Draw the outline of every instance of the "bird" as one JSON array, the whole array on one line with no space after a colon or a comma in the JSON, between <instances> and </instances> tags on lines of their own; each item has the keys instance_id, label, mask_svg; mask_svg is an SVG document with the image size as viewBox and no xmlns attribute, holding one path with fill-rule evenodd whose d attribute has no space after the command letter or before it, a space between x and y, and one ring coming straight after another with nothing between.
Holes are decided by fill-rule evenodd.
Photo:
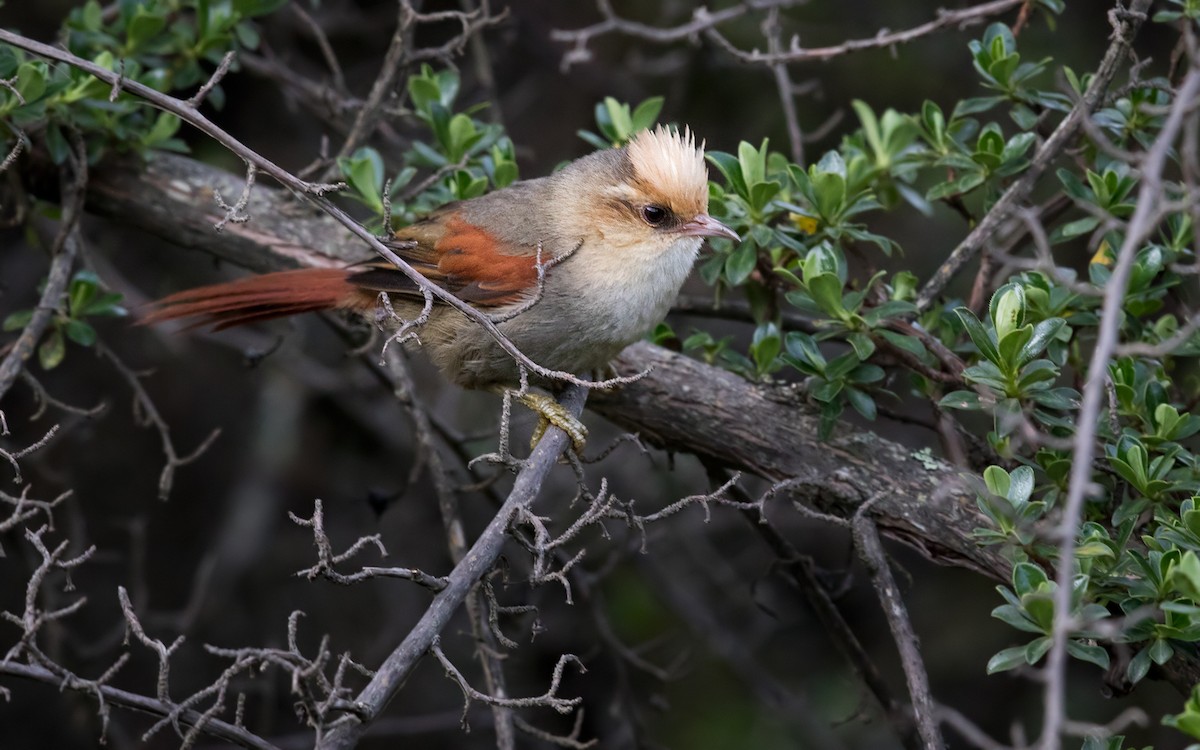
<instances>
[{"instance_id":1,"label":"bird","mask_svg":"<svg viewBox=\"0 0 1200 750\"><path fill-rule=\"evenodd\" d=\"M738 234L708 213L708 174L703 151L690 130L661 127L640 131L623 146L597 151L577 159L548 176L520 181L482 196L446 204L393 234L386 243L419 274L498 321L498 328L520 351L544 368L574 373L602 370L625 347L638 340L665 318L707 237L739 240ZM347 310L369 317L377 311L383 293L400 319L415 320L426 306L426 295L405 272L381 259L340 268L311 268L279 271L177 292L150 304L139 321L144 325L183 318L219 329L312 311ZM522 381L520 366L485 328L436 298L417 337L433 363L449 380L465 388L505 392ZM542 417L536 436L550 423L563 428L581 453L587 430L551 397L521 387L517 397Z\"/></svg>"}]
</instances>

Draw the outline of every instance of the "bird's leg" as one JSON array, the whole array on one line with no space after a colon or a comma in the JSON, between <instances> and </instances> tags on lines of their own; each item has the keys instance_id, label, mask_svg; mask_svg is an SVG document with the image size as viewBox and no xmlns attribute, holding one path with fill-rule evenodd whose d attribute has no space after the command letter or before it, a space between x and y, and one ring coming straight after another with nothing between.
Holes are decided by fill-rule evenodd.
<instances>
[{"instance_id":1,"label":"bird's leg","mask_svg":"<svg viewBox=\"0 0 1200 750\"><path fill-rule=\"evenodd\" d=\"M539 415L539 420L533 431L531 439L531 449L539 442L548 427L552 425L563 430L571 440L575 454L582 456L586 443L588 431L583 424L552 397L544 394L530 392L518 397L524 404Z\"/></svg>"},{"instance_id":2,"label":"bird's leg","mask_svg":"<svg viewBox=\"0 0 1200 750\"><path fill-rule=\"evenodd\" d=\"M513 392L524 405L538 414L539 420L534 429L531 440L531 447L536 446L548 427L552 425L563 430L571 440L576 453L582 456L589 430L581 422L549 395L532 392L521 394Z\"/></svg>"}]
</instances>

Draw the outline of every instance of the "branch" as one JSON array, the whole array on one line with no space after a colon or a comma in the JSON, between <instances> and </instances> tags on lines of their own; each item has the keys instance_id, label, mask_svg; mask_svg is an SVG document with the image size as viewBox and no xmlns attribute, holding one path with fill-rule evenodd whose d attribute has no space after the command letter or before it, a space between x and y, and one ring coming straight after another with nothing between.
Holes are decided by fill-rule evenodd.
<instances>
[{"instance_id":1,"label":"branch","mask_svg":"<svg viewBox=\"0 0 1200 750\"><path fill-rule=\"evenodd\" d=\"M667 44L685 40L695 40L702 35L741 62L772 67L801 62L824 61L850 53L871 49L895 47L946 29L961 28L1026 4L1029 0L994 0L958 10L939 9L935 19L912 28L894 32L882 29L873 37L847 41L837 45L817 48L801 48L798 35L793 35L787 51L770 42L767 53L756 49L746 51L736 46L717 30L718 26L755 11L777 12L778 9L800 4L798 0L746 0L731 7L713 13L705 7L696 8L690 21L673 27L656 27L618 17L607 0L598 0L597 6L605 20L581 29L551 31L553 41L572 43L573 47L564 54L562 66L564 70L574 64L590 60L589 41L614 32L644 41Z\"/></svg>"},{"instance_id":2,"label":"branch","mask_svg":"<svg viewBox=\"0 0 1200 750\"><path fill-rule=\"evenodd\" d=\"M354 701L358 709L355 715L334 729L318 743L317 750L348 750L356 745L370 723L377 718L399 690L421 657L429 651L454 614L480 579L497 561L503 548L510 522L518 510L527 507L535 498L544 480L568 444L567 434L555 427L548 429L517 476L510 494L463 559L446 578L447 586L436 595L415 626L387 658ZM560 402L576 417L581 413L586 395L585 389L576 385L568 389Z\"/></svg>"},{"instance_id":3,"label":"branch","mask_svg":"<svg viewBox=\"0 0 1200 750\"><path fill-rule=\"evenodd\" d=\"M1135 257L1142 243L1160 223L1163 200L1163 170L1187 114L1200 94L1200 68L1193 67L1181 85L1166 121L1147 155L1140 171L1141 182L1134 212L1130 218L1110 277L1106 284L1097 338L1087 370L1089 376L1084 386L1073 446L1068 491L1057 530L1059 539L1052 641L1045 668L1045 708L1042 739L1038 746L1047 750L1058 750L1066 716L1066 664L1068 636L1076 624L1070 612L1075 572L1076 538L1085 500L1090 488L1099 413L1104 406L1105 372L1117 346L1126 293Z\"/></svg>"},{"instance_id":4,"label":"branch","mask_svg":"<svg viewBox=\"0 0 1200 750\"><path fill-rule=\"evenodd\" d=\"M925 667L918 650L918 639L909 618L897 585L889 565L874 523L866 514L872 501L868 501L856 512L852 526L855 544L872 580L898 650L907 682L917 727L924 747L928 750L941 750L945 744L938 730L936 712Z\"/></svg>"},{"instance_id":5,"label":"branch","mask_svg":"<svg viewBox=\"0 0 1200 750\"><path fill-rule=\"evenodd\" d=\"M742 16L751 11L798 5L802 0L747 0L731 7L713 13L702 7L696 10L690 22L672 28L660 28L618 17L607 0L597 0L597 8L604 17L603 21L578 30L553 30L550 37L553 41L573 43L575 47L564 54L562 68L565 72L573 64L587 61L592 57L587 45L592 39L612 33L618 33L647 41L659 43L671 43L687 39L694 40L702 33L718 25Z\"/></svg>"},{"instance_id":6,"label":"branch","mask_svg":"<svg viewBox=\"0 0 1200 750\"><path fill-rule=\"evenodd\" d=\"M77 226L83 209L87 177L86 154L81 154L81 158L74 159L78 173L70 180L66 168L61 171L60 182L64 198L62 202L62 220L51 250L52 260L44 289L30 319L0 365L0 400L5 395L23 369L26 361L31 357L38 342L63 305L73 266L81 244Z\"/></svg>"},{"instance_id":7,"label":"branch","mask_svg":"<svg viewBox=\"0 0 1200 750\"><path fill-rule=\"evenodd\" d=\"M203 724L202 731L207 735L243 747L261 750L279 750L276 746L238 726L213 718L203 718L198 711L187 710L176 714L179 722L188 726L196 726ZM171 716L177 709L173 704L105 685L100 685L99 690L104 700L114 705L161 717ZM48 684L61 689L65 685L62 677L42 667L0 660L0 673L7 674ZM90 688L81 692L90 693Z\"/></svg>"},{"instance_id":8,"label":"branch","mask_svg":"<svg viewBox=\"0 0 1200 750\"><path fill-rule=\"evenodd\" d=\"M976 6L957 10L939 9L934 20L903 31L893 32L882 29L873 37L847 41L835 46L807 49L800 47L798 36L793 36L790 47L787 51L770 51L763 53L756 49L748 53L739 49L714 30L708 30L705 35L742 62L772 65L801 62L824 61L849 53L872 49L893 47L911 42L941 30L964 27L1024 4L1029 0L993 0Z\"/></svg>"}]
</instances>

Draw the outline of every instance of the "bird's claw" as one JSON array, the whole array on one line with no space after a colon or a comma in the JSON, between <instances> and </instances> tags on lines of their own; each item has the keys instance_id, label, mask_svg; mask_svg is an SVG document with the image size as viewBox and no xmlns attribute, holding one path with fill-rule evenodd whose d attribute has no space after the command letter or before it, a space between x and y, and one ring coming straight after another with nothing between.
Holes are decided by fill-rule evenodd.
<instances>
[{"instance_id":1,"label":"bird's claw","mask_svg":"<svg viewBox=\"0 0 1200 750\"><path fill-rule=\"evenodd\" d=\"M581 421L574 416L550 396L537 393L527 393L519 397L521 402L540 416L531 438L531 448L536 446L548 428L552 425L563 430L571 440L573 448L577 455L582 456L586 443L588 431Z\"/></svg>"}]
</instances>

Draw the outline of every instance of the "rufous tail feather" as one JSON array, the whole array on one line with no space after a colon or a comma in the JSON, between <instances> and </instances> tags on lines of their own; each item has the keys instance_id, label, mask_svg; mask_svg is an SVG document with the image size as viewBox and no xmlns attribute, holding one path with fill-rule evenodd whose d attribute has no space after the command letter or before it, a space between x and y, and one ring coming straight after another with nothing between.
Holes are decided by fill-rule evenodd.
<instances>
[{"instance_id":1,"label":"rufous tail feather","mask_svg":"<svg viewBox=\"0 0 1200 750\"><path fill-rule=\"evenodd\" d=\"M169 320L192 319L191 328L212 325L215 330L308 312L342 309L368 311L375 305L376 293L351 282L356 271L349 269L312 268L283 271L254 276L178 292L149 304L139 319L139 324L151 324Z\"/></svg>"}]
</instances>

